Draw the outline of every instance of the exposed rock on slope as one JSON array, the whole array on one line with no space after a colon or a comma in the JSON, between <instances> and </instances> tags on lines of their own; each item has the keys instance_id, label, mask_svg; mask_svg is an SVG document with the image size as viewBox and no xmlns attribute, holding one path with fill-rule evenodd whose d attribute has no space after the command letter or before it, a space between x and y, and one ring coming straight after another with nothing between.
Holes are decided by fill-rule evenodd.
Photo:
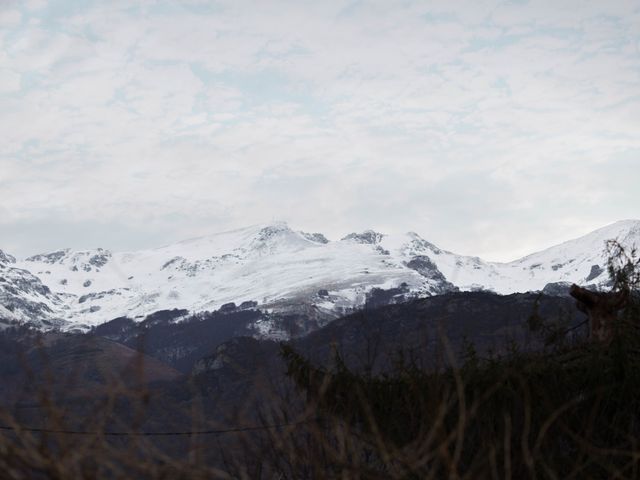
<instances>
[{"instance_id":1,"label":"exposed rock on slope","mask_svg":"<svg viewBox=\"0 0 640 480\"><path fill-rule=\"evenodd\" d=\"M5 325L15 322L31 322L38 326L46 327L59 326L63 324L61 320L65 305L64 299L51 291L49 287L43 284L40 279L26 270L17 267L15 258L5 253L0 250L0 325Z\"/></svg>"}]
</instances>

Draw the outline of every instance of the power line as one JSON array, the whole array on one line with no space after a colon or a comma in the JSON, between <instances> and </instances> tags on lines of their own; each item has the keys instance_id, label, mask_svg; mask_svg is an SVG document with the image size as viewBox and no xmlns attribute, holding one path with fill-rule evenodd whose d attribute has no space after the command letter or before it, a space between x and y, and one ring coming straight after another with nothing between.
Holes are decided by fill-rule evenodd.
<instances>
[{"instance_id":1,"label":"power line","mask_svg":"<svg viewBox=\"0 0 640 480\"><path fill-rule=\"evenodd\" d=\"M0 430L8 431L37 433L70 435L115 436L119 437L134 436L183 436L206 435L211 435L242 432L267 430L299 425L309 423L310 419L305 421L292 422L277 424L257 426L237 427L225 429L217 429L194 431L160 432L124 432L67 430L61 430L41 428L15 427L4 425L0 425Z\"/></svg>"}]
</instances>

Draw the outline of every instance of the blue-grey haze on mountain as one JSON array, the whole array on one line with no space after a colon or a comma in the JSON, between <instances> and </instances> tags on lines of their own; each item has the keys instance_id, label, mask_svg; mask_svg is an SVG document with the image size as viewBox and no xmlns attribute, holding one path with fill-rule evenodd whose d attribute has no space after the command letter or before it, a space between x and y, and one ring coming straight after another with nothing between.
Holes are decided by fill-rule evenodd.
<instances>
[{"instance_id":1,"label":"blue-grey haze on mountain","mask_svg":"<svg viewBox=\"0 0 640 480\"><path fill-rule=\"evenodd\" d=\"M185 238L277 219L305 231L321 231L333 239L368 227L385 232L417 231L426 239L457 252L497 260L509 260L624 218L637 218L640 210L640 17L639 1L324 1L78 1L0 0L0 249L20 256L64 247L127 250L156 246Z\"/></svg>"}]
</instances>

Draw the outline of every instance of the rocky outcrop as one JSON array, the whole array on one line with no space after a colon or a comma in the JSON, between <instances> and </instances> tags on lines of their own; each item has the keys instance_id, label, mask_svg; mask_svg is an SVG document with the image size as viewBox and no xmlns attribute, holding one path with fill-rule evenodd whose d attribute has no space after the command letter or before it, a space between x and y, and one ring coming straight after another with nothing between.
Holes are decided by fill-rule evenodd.
<instances>
[{"instance_id":1,"label":"rocky outcrop","mask_svg":"<svg viewBox=\"0 0 640 480\"><path fill-rule=\"evenodd\" d=\"M7 254L1 250L0 251L0 264L12 264L16 262L16 261L15 257L11 256L12 255Z\"/></svg>"},{"instance_id":2,"label":"rocky outcrop","mask_svg":"<svg viewBox=\"0 0 640 480\"><path fill-rule=\"evenodd\" d=\"M39 278L28 271L15 266L16 259L0 250L0 318L5 321L22 323L27 322L46 329L60 326L64 323L58 313L64 303L62 298L51 291L49 287L43 284Z\"/></svg>"},{"instance_id":3,"label":"rocky outcrop","mask_svg":"<svg viewBox=\"0 0 640 480\"><path fill-rule=\"evenodd\" d=\"M380 242L384 236L383 234L376 232L372 230L366 230L361 233L351 233L347 235L340 240L345 241L351 240L358 243L374 245Z\"/></svg>"},{"instance_id":4,"label":"rocky outcrop","mask_svg":"<svg viewBox=\"0 0 640 480\"><path fill-rule=\"evenodd\" d=\"M410 261L406 263L406 266L417 272L424 277L433 281L434 283L432 290L434 294L441 294L451 292L458 291L458 288L448 281L432 260L427 255L418 255L413 257Z\"/></svg>"}]
</instances>

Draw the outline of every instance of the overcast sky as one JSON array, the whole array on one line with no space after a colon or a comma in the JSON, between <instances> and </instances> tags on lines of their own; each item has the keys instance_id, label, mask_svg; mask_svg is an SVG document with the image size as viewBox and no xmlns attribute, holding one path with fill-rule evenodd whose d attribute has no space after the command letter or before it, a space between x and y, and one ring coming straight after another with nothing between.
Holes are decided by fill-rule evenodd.
<instances>
[{"instance_id":1,"label":"overcast sky","mask_svg":"<svg viewBox=\"0 0 640 480\"><path fill-rule=\"evenodd\" d=\"M22 1L0 0L0 248L18 256L65 247L125 250L156 246L185 238L273 220L286 220L293 228L321 232L334 240L349 232L369 228L384 232L414 231L445 249L495 260L509 260L624 218L640 218L640 1L628 1L342 1Z\"/></svg>"}]
</instances>

